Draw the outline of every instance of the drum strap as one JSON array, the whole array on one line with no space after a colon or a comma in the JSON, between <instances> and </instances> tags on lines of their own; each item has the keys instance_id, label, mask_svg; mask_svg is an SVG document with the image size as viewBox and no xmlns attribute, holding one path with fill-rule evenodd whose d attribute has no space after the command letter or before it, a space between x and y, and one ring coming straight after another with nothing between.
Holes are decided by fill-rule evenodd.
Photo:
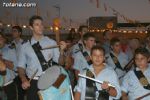
<instances>
[{"instance_id":1,"label":"drum strap","mask_svg":"<svg viewBox=\"0 0 150 100\"><path fill-rule=\"evenodd\" d=\"M142 86L143 86L144 89L150 90L150 85L147 79L143 73L143 72L139 70L138 72L135 68L134 71L134 72Z\"/></svg>"},{"instance_id":2,"label":"drum strap","mask_svg":"<svg viewBox=\"0 0 150 100\"><path fill-rule=\"evenodd\" d=\"M66 75L62 74L61 73L53 85L54 87L59 88L60 86L66 78Z\"/></svg>"},{"instance_id":3,"label":"drum strap","mask_svg":"<svg viewBox=\"0 0 150 100\"><path fill-rule=\"evenodd\" d=\"M118 58L111 53L110 54L110 55L116 67L114 70L117 68L122 70L123 72L124 70L121 66L120 62L119 62Z\"/></svg>"},{"instance_id":4,"label":"drum strap","mask_svg":"<svg viewBox=\"0 0 150 100\"><path fill-rule=\"evenodd\" d=\"M96 100L96 83L95 82L88 79L86 79L86 89L85 96L85 100ZM87 76L93 78L94 78L94 77L93 73L89 70L87 70L86 75Z\"/></svg>"},{"instance_id":5,"label":"drum strap","mask_svg":"<svg viewBox=\"0 0 150 100\"><path fill-rule=\"evenodd\" d=\"M91 65L92 64L92 60L90 58L89 54L85 51L83 51L83 45L79 43L78 46L82 54L86 61L87 61L88 65Z\"/></svg>"},{"instance_id":6,"label":"drum strap","mask_svg":"<svg viewBox=\"0 0 150 100\"><path fill-rule=\"evenodd\" d=\"M43 71L45 71L49 66L48 62L46 61L41 51L41 47L38 41L37 43L33 44L32 47L41 65Z\"/></svg>"}]
</instances>

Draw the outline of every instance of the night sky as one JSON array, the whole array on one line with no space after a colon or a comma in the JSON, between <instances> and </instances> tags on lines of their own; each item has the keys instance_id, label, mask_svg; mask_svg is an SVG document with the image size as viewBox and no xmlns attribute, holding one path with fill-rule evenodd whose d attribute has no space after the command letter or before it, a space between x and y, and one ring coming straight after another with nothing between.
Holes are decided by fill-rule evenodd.
<instances>
[{"instance_id":1,"label":"night sky","mask_svg":"<svg viewBox=\"0 0 150 100\"><path fill-rule=\"evenodd\" d=\"M60 8L60 16L62 20L61 23L65 26L70 25L70 21L72 26L76 26L80 24L85 23L88 18L92 16L114 16L112 10L108 8L108 4L110 6L125 16L133 20L137 20L141 22L150 22L150 0L99 0L99 8L96 7L96 0L17 0L17 2L32 2L37 3L38 8L41 16L45 19L45 24L47 25L51 25L52 23L52 19L58 16L58 9L57 9L53 6L59 6ZM28 18L36 13L37 7L29 8L9 8L3 7L3 2L10 2L10 0L0 0L0 20L4 21L6 23L15 23L17 18L17 22L23 24L27 24L28 22ZM119 17L118 21L121 22L126 22L121 18ZM107 11L104 10L104 3L105 3L107 7Z\"/></svg>"}]
</instances>

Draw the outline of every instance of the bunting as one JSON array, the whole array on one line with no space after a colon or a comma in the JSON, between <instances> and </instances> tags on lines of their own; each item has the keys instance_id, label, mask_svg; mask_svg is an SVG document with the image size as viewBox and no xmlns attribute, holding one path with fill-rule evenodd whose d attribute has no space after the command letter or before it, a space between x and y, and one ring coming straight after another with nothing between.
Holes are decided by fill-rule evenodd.
<instances>
[{"instance_id":1,"label":"bunting","mask_svg":"<svg viewBox=\"0 0 150 100\"><path fill-rule=\"evenodd\" d=\"M11 3L16 3L18 1L16 0L11 0Z\"/></svg>"},{"instance_id":2,"label":"bunting","mask_svg":"<svg viewBox=\"0 0 150 100\"><path fill-rule=\"evenodd\" d=\"M96 0L96 3L98 9L99 7L99 0Z\"/></svg>"},{"instance_id":3,"label":"bunting","mask_svg":"<svg viewBox=\"0 0 150 100\"><path fill-rule=\"evenodd\" d=\"M107 11L107 7L105 3L104 4L104 9L106 13Z\"/></svg>"}]
</instances>

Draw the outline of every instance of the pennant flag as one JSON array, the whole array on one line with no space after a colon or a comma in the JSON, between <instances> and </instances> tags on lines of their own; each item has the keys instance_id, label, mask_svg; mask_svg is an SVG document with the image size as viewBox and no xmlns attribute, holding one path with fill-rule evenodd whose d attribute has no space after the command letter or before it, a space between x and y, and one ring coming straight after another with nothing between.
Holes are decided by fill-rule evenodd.
<instances>
[{"instance_id":1,"label":"pennant flag","mask_svg":"<svg viewBox=\"0 0 150 100\"><path fill-rule=\"evenodd\" d=\"M99 0L96 0L96 3L98 9L99 7Z\"/></svg>"},{"instance_id":2,"label":"pennant flag","mask_svg":"<svg viewBox=\"0 0 150 100\"><path fill-rule=\"evenodd\" d=\"M67 19L64 17L62 18L65 23L67 23Z\"/></svg>"},{"instance_id":3,"label":"pennant flag","mask_svg":"<svg viewBox=\"0 0 150 100\"><path fill-rule=\"evenodd\" d=\"M16 3L18 1L16 0L11 0L11 3Z\"/></svg>"},{"instance_id":4,"label":"pennant flag","mask_svg":"<svg viewBox=\"0 0 150 100\"><path fill-rule=\"evenodd\" d=\"M104 4L104 9L106 13L107 11L107 7L105 3Z\"/></svg>"}]
</instances>

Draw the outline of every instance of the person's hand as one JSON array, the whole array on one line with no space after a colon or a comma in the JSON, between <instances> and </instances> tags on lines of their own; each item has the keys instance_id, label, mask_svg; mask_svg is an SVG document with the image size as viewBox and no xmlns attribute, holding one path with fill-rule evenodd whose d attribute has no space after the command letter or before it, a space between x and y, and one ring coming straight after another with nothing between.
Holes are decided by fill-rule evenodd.
<instances>
[{"instance_id":1,"label":"person's hand","mask_svg":"<svg viewBox=\"0 0 150 100\"><path fill-rule=\"evenodd\" d=\"M5 71L6 69L6 65L1 59L0 61L0 71Z\"/></svg>"},{"instance_id":2,"label":"person's hand","mask_svg":"<svg viewBox=\"0 0 150 100\"><path fill-rule=\"evenodd\" d=\"M30 82L26 79L22 81L22 88L25 90L29 88L30 86Z\"/></svg>"},{"instance_id":3,"label":"person's hand","mask_svg":"<svg viewBox=\"0 0 150 100\"><path fill-rule=\"evenodd\" d=\"M60 50L63 51L67 48L67 43L63 41L62 40L59 44L60 46Z\"/></svg>"},{"instance_id":4,"label":"person's hand","mask_svg":"<svg viewBox=\"0 0 150 100\"><path fill-rule=\"evenodd\" d=\"M109 89L109 84L108 86L109 82L104 81L101 85L101 88L107 90Z\"/></svg>"}]
</instances>

